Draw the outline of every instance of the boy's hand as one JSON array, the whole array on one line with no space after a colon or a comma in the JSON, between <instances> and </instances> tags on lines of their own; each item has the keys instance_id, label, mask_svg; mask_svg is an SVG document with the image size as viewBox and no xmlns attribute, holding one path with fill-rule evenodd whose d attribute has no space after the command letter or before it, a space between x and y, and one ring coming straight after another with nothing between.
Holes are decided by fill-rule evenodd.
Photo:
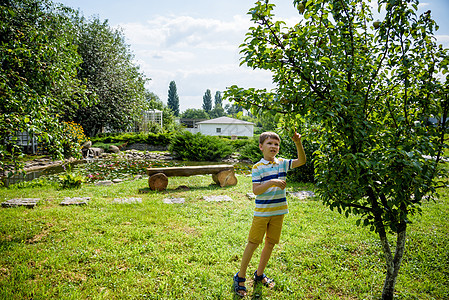
<instances>
[{"instance_id":1,"label":"boy's hand","mask_svg":"<svg viewBox=\"0 0 449 300\"><path fill-rule=\"evenodd\" d=\"M271 181L272 185L276 186L282 189L285 189L286 187L286 181L284 180L276 179L272 179Z\"/></svg>"},{"instance_id":2,"label":"boy's hand","mask_svg":"<svg viewBox=\"0 0 449 300\"><path fill-rule=\"evenodd\" d=\"M296 143L297 143L301 142L301 138L302 136L298 133L297 133L295 129L295 132L292 138L292 140Z\"/></svg>"}]
</instances>

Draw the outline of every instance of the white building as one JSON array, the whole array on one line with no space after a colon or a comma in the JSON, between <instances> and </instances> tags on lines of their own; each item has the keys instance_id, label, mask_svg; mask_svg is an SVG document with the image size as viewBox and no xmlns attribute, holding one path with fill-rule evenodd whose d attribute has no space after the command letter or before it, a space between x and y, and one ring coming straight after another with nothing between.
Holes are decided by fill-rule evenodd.
<instances>
[{"instance_id":1,"label":"white building","mask_svg":"<svg viewBox=\"0 0 449 300\"><path fill-rule=\"evenodd\" d=\"M221 117L217 118L196 123L198 127L198 132L199 132L205 135L218 136L242 136L253 137L254 123L249 122L231 118L227 117Z\"/></svg>"}]
</instances>

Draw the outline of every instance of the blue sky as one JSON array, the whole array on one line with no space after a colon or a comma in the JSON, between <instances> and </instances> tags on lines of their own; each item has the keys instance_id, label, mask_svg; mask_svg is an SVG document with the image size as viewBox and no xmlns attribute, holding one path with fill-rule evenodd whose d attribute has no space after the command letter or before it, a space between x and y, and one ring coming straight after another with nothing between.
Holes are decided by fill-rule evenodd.
<instances>
[{"instance_id":1,"label":"blue sky","mask_svg":"<svg viewBox=\"0 0 449 300\"><path fill-rule=\"evenodd\" d=\"M85 17L96 15L102 20L108 19L110 25L122 29L137 63L146 76L151 79L147 87L166 104L167 100L169 82L175 80L180 100L180 110L184 111L188 108L201 108L203 95L208 88L214 96L216 91L222 91L234 84L244 87L272 88L271 74L265 71L255 70L239 65L240 54L238 46L243 43L245 35L251 25L250 17L246 14L256 1L250 0L228 0L224 1L198 0L126 0L53 0L81 11ZM420 13L431 9L432 15L440 27L436 34L437 40L449 49L449 0L422 0L420 6ZM296 24L301 18L292 4L292 0L273 1L276 5L275 17L284 20L289 24Z\"/></svg>"}]
</instances>

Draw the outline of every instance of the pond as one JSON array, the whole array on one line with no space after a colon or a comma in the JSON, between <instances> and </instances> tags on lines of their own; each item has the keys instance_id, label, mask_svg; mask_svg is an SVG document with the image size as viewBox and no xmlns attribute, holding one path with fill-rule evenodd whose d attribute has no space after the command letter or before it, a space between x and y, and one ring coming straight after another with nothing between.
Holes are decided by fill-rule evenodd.
<instances>
[{"instance_id":1,"label":"pond","mask_svg":"<svg viewBox=\"0 0 449 300\"><path fill-rule=\"evenodd\" d=\"M146 175L146 168L153 167L191 166L202 165L207 165L230 164L223 162L208 162L186 161L164 160L153 161L145 160L135 160L119 159L96 159L88 161L81 161L64 166L51 166L47 168L34 171L27 172L23 175L21 174L15 175L9 178L2 178L4 186L8 186L14 184L27 181L31 181L38 178L45 178L51 181L58 181L58 174L66 172L68 170L86 177L86 182L91 183L104 180L122 179L130 176L141 175ZM237 174L250 174L251 165L247 163L238 163L233 165Z\"/></svg>"}]
</instances>

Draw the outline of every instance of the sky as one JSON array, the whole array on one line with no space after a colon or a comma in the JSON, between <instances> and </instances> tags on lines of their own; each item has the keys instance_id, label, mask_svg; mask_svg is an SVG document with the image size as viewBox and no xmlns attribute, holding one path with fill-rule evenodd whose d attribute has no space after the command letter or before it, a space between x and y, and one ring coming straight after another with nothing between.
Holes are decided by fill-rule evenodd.
<instances>
[{"instance_id":1,"label":"sky","mask_svg":"<svg viewBox=\"0 0 449 300\"><path fill-rule=\"evenodd\" d=\"M163 103L167 103L169 82L174 80L177 87L181 113L189 108L201 108L206 90L210 88L213 98L217 90L223 92L228 87L234 84L245 88L273 88L270 72L262 70L255 70L239 64L241 56L239 46L243 43L249 27L253 25L247 13L256 0L189 0L53 0L78 10L86 17L96 16L101 20L108 20L110 27L122 29L126 41L135 57L135 61L147 78L151 79L146 86L148 90L156 94ZM430 9L433 17L440 27L436 34L437 41L449 49L449 0L422 0L419 7L420 13ZM297 24L302 17L294 7L291 0L275 0L276 7L274 11L275 17L290 24Z\"/></svg>"}]
</instances>

